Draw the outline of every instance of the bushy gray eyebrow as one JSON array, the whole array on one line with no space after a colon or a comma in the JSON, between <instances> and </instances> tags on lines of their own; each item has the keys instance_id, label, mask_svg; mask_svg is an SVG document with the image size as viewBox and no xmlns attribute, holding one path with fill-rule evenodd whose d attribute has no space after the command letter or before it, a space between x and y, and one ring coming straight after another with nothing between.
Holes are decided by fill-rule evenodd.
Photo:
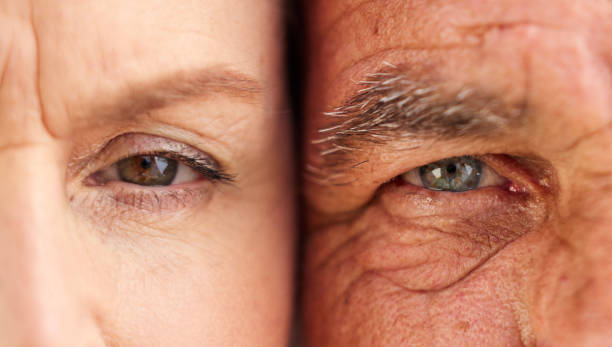
<instances>
[{"instance_id":1,"label":"bushy gray eyebrow","mask_svg":"<svg viewBox=\"0 0 612 347\"><path fill-rule=\"evenodd\" d=\"M413 141L433 138L448 139L473 136L483 137L490 136L496 131L522 120L525 106L524 102L510 105L502 101L503 97L497 96L479 88L465 86L457 88L433 79L417 80L409 78L402 68L387 63L385 70L367 75L365 80L358 82L363 88L349 98L340 106L324 114L333 120L330 125L318 130L320 136L311 142L319 146L321 155L326 156L341 157L368 143L383 144L390 141L413 140Z\"/></svg>"}]
</instances>

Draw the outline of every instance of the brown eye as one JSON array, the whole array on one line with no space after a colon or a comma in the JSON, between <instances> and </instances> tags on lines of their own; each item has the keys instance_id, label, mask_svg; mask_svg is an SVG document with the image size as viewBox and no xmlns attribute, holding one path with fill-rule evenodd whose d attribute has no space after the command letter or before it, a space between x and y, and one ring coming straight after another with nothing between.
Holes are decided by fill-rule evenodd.
<instances>
[{"instance_id":1,"label":"brown eye","mask_svg":"<svg viewBox=\"0 0 612 347\"><path fill-rule=\"evenodd\" d=\"M117 168L120 179L125 182L147 186L169 186L174 180L178 170L178 161L161 156L141 155L126 158L117 163Z\"/></svg>"}]
</instances>

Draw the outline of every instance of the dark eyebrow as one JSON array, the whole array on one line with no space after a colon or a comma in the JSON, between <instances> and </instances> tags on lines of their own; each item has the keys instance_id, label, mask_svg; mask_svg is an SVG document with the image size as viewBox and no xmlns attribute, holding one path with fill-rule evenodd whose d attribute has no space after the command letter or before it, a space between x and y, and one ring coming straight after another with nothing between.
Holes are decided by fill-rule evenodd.
<instances>
[{"instance_id":1,"label":"dark eyebrow","mask_svg":"<svg viewBox=\"0 0 612 347\"><path fill-rule=\"evenodd\" d=\"M263 89L262 84L254 78L250 77L243 73L221 68L208 68L190 71L180 71L148 82L135 85L131 87L125 92L109 100L98 100L95 104L93 111L93 122L106 122L113 119L124 120L181 102L195 99L202 100L214 96L221 96L238 99L248 103L258 104L262 102Z\"/></svg>"},{"instance_id":2,"label":"dark eyebrow","mask_svg":"<svg viewBox=\"0 0 612 347\"><path fill-rule=\"evenodd\" d=\"M318 131L320 136L312 142L320 147L320 153L325 157L330 157L330 162L346 162L342 159L356 149L368 144L384 144L390 141L416 141L434 138L448 140L461 137L490 137L498 131L521 122L525 113L525 100L514 103L505 102L503 98L479 87L459 86L433 79L417 80L409 78L403 68L388 64L385 69L368 75L366 79L360 82L362 89L345 100L342 105L324 114L334 120L326 127Z\"/></svg>"}]
</instances>

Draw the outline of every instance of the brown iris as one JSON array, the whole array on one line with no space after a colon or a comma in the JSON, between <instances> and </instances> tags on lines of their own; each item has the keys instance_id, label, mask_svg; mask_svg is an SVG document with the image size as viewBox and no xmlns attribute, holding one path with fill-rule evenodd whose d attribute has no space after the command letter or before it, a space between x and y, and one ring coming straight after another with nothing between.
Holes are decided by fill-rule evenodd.
<instances>
[{"instance_id":1,"label":"brown iris","mask_svg":"<svg viewBox=\"0 0 612 347\"><path fill-rule=\"evenodd\" d=\"M171 184L176 175L178 167L178 161L161 156L141 155L126 158L117 163L118 172L122 181L145 186L166 186Z\"/></svg>"}]
</instances>

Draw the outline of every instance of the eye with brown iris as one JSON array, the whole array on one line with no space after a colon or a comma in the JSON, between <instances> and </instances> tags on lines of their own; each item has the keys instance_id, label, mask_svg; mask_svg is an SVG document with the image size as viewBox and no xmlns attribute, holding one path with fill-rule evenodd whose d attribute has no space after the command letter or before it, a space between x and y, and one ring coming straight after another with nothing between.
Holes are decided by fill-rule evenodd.
<instances>
[{"instance_id":1,"label":"eye with brown iris","mask_svg":"<svg viewBox=\"0 0 612 347\"><path fill-rule=\"evenodd\" d=\"M117 168L120 179L125 182L147 186L169 186L174 180L178 170L178 161L161 156L141 155L139 156L133 156L122 160L117 163Z\"/></svg>"}]
</instances>

